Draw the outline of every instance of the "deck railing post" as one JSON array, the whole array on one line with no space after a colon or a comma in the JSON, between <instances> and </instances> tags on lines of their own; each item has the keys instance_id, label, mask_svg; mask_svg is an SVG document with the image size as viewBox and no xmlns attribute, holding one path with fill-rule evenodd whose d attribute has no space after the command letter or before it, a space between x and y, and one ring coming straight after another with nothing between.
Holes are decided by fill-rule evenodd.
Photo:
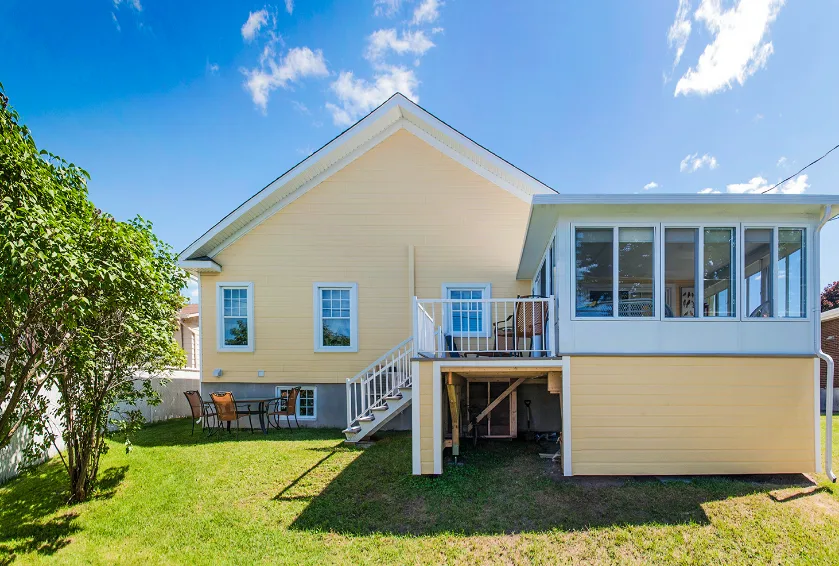
<instances>
[{"instance_id":1,"label":"deck railing post","mask_svg":"<svg viewBox=\"0 0 839 566\"><path fill-rule=\"evenodd\" d=\"M549 298L547 329L546 339L549 339L549 351L551 357L556 357L556 346L557 338L555 335L555 328L557 327L556 314L554 295L550 295Z\"/></svg>"}]
</instances>

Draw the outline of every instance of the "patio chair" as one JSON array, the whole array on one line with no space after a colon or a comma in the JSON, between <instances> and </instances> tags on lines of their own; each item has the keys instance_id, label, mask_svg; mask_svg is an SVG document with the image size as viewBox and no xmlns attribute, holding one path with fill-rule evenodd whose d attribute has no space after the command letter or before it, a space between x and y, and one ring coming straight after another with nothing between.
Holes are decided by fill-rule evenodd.
<instances>
[{"instance_id":1,"label":"patio chair","mask_svg":"<svg viewBox=\"0 0 839 566\"><path fill-rule=\"evenodd\" d=\"M506 355L522 357L524 353L518 347L519 341L523 342L529 337L533 343L533 338L537 336L542 337L544 333L544 326L548 321L549 306L547 302L520 301L516 300L514 309L514 313L504 319L493 324L497 355ZM527 299L546 298L536 295L518 296L517 299Z\"/></svg>"},{"instance_id":2,"label":"patio chair","mask_svg":"<svg viewBox=\"0 0 839 566\"><path fill-rule=\"evenodd\" d=\"M210 395L215 407L217 424L220 429L224 427L223 423L227 423L227 430L231 433L231 422L236 421L237 436L240 429L239 420L240 416L245 416L240 414L234 397L232 392L213 392ZM250 411L247 414L249 420L251 432L253 432Z\"/></svg>"},{"instance_id":3,"label":"patio chair","mask_svg":"<svg viewBox=\"0 0 839 566\"><path fill-rule=\"evenodd\" d=\"M285 416L287 421L287 425L288 429L293 431L290 422L291 417L294 417L297 428L299 428L299 423L297 419L297 401L301 387L296 387L287 391L287 395L276 398L270 402L266 417L268 425L280 430L280 417ZM274 422L272 424L272 417Z\"/></svg>"},{"instance_id":4,"label":"patio chair","mask_svg":"<svg viewBox=\"0 0 839 566\"><path fill-rule=\"evenodd\" d=\"M194 435L194 427L196 420L201 420L202 432L206 428L211 429L209 423L209 419L216 416L216 412L213 406L205 403L198 390L183 392L190 406L192 418L192 428L191 435Z\"/></svg>"}]
</instances>

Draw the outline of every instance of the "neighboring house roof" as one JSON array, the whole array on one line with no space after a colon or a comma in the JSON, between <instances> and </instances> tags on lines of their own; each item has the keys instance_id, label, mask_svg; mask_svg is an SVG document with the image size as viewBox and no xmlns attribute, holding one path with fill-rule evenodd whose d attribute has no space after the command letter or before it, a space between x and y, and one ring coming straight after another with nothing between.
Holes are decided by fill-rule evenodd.
<instances>
[{"instance_id":1,"label":"neighboring house roof","mask_svg":"<svg viewBox=\"0 0 839 566\"><path fill-rule=\"evenodd\" d=\"M822 312L821 315L821 322L825 322L839 318L839 308L835 308L830 310Z\"/></svg>"},{"instance_id":2,"label":"neighboring house roof","mask_svg":"<svg viewBox=\"0 0 839 566\"><path fill-rule=\"evenodd\" d=\"M229 214L184 250L180 255L181 265L191 271L221 271L220 266L212 260L219 252L264 220L277 212L399 130L405 129L478 174L527 202L535 195L557 194L554 190L485 148L434 116L398 92L362 119L272 182Z\"/></svg>"},{"instance_id":3,"label":"neighboring house roof","mask_svg":"<svg viewBox=\"0 0 839 566\"><path fill-rule=\"evenodd\" d=\"M182 319L196 317L199 315L199 304L186 304L178 313L178 318Z\"/></svg>"}]
</instances>

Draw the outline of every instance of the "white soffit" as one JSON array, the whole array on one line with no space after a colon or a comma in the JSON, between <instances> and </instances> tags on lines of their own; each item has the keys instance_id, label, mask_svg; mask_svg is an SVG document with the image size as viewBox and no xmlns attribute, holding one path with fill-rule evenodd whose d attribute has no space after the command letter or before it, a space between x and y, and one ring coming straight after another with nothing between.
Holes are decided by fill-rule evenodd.
<instances>
[{"instance_id":1,"label":"white soffit","mask_svg":"<svg viewBox=\"0 0 839 566\"><path fill-rule=\"evenodd\" d=\"M406 129L462 164L528 203L536 195L556 194L555 191L460 133L403 96L397 93L379 107L307 158L276 179L229 214L184 250L180 255L181 266L195 272L194 260L211 258L254 227L292 202L309 190L400 129Z\"/></svg>"}]
</instances>

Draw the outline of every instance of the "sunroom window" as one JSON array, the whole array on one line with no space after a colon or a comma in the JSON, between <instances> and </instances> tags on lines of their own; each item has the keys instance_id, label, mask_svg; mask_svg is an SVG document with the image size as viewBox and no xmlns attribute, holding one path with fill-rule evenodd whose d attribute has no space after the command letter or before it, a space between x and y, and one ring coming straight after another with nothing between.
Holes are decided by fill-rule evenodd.
<instances>
[{"instance_id":1,"label":"sunroom window","mask_svg":"<svg viewBox=\"0 0 839 566\"><path fill-rule=\"evenodd\" d=\"M655 317L655 230L651 227L617 227L613 228L576 228L575 237L576 317L615 317L617 311L617 317Z\"/></svg>"},{"instance_id":2,"label":"sunroom window","mask_svg":"<svg viewBox=\"0 0 839 566\"><path fill-rule=\"evenodd\" d=\"M745 316L751 318L806 318L806 231L802 228L757 227L744 229L744 284L746 296Z\"/></svg>"}]
</instances>

